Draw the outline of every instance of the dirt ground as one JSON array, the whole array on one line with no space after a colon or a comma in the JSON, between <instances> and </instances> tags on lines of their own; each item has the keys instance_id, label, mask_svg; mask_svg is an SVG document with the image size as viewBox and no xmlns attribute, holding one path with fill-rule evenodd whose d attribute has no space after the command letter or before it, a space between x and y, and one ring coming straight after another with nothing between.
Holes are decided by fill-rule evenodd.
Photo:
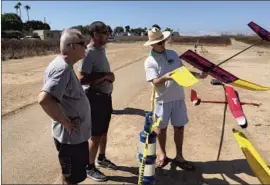
<instances>
[{"instance_id":1,"label":"dirt ground","mask_svg":"<svg viewBox=\"0 0 270 185\"><path fill-rule=\"evenodd\" d=\"M194 162L197 168L196 172L187 172L170 165L166 166L163 170L157 170L156 184L188 184L192 183L200 184L204 182L211 184L258 184L259 182L250 169L241 151L232 134L232 128L236 126L236 122L233 118L229 110L227 110L226 122L220 161L216 162L222 130L223 105L203 104L196 106L192 105L190 101L190 88L186 88L185 91L189 117L190 121L185 130L184 151L185 158ZM144 111L150 110L150 105L151 85L147 85L127 104L126 109L114 105L115 113L113 116L110 128L107 154L110 159L120 166L118 171L103 170L109 177L108 184L116 183L118 184L137 183L139 132L143 129L144 119ZM42 77L44 69L54 56L46 56L42 57L35 57L22 60L11 60L2 62L2 116L14 112L20 108L36 102L38 93L42 84ZM241 100L262 103L260 107L243 106L244 111L249 122L249 126L247 132L266 161L270 161L270 145L266 143L270 143L270 92L258 92L235 88L239 93ZM255 47L226 63L221 66L240 78L266 86L270 86L270 50ZM109 44L107 50L108 57L113 70L123 68L132 63L141 61L147 56L149 49L142 46L142 43L135 43L131 44ZM204 47L209 52L201 55L216 63L230 56L246 46L247 45L234 41L233 45L225 47L223 46L218 47L210 46ZM223 89L218 86L210 86L211 77L206 78L191 88L196 90L201 98L207 100L224 100L224 96ZM168 130L167 153L170 158L175 157L175 152L172 127L170 126ZM168 47L176 50L179 54L189 49L193 49L192 46L168 45ZM96 184L96 182L88 179L81 184ZM196 71L191 66L184 62L189 69ZM157 152L159 148L157 144Z\"/></svg>"},{"instance_id":2,"label":"dirt ground","mask_svg":"<svg viewBox=\"0 0 270 185\"><path fill-rule=\"evenodd\" d=\"M2 116L8 113L15 111L20 108L34 103L37 101L37 95L40 89L42 84L43 72L48 64L56 55L51 55L49 56L36 57L21 59L23 60L9 60L2 63L2 103ZM122 44L110 45L109 43L107 54L111 64L112 70L116 70L142 58L146 56L145 48L139 45L135 46L130 44ZM74 69L77 70L76 65L74 65Z\"/></svg>"}]
</instances>

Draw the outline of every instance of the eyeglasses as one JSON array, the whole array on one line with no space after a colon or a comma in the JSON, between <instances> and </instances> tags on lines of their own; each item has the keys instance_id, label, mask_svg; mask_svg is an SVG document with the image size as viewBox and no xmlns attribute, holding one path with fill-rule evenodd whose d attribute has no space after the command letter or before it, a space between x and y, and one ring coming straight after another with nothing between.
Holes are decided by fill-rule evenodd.
<instances>
[{"instance_id":1,"label":"eyeglasses","mask_svg":"<svg viewBox=\"0 0 270 185\"><path fill-rule=\"evenodd\" d=\"M107 30L98 32L100 34L105 34L106 35L110 32Z\"/></svg>"},{"instance_id":2,"label":"eyeglasses","mask_svg":"<svg viewBox=\"0 0 270 185\"><path fill-rule=\"evenodd\" d=\"M83 41L75 43L70 43L67 45L76 44L80 45L86 48L85 42Z\"/></svg>"}]
</instances>

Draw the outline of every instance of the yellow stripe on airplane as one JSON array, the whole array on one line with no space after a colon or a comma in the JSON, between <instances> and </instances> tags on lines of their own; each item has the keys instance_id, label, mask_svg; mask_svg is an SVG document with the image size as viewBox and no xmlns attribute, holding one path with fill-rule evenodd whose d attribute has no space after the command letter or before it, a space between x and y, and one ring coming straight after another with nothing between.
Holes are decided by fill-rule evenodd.
<instances>
[{"instance_id":1,"label":"yellow stripe on airplane","mask_svg":"<svg viewBox=\"0 0 270 185\"><path fill-rule=\"evenodd\" d=\"M265 87L251 82L240 79L237 80L231 83L230 84L234 86L250 90L255 91L266 91L270 90L270 87Z\"/></svg>"},{"instance_id":2,"label":"yellow stripe on airplane","mask_svg":"<svg viewBox=\"0 0 270 185\"><path fill-rule=\"evenodd\" d=\"M256 150L244 133L235 129L233 129L233 133L235 138L243 152L247 160L249 165L253 172L262 184L270 184L270 169L260 155Z\"/></svg>"}]
</instances>

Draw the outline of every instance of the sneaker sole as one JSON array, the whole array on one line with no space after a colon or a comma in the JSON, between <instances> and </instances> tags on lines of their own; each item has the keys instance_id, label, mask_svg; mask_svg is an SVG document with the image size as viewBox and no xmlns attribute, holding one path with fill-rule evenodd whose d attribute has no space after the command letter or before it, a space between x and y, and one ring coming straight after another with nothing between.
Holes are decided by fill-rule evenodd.
<instances>
[{"instance_id":1,"label":"sneaker sole","mask_svg":"<svg viewBox=\"0 0 270 185\"><path fill-rule=\"evenodd\" d=\"M110 169L116 171L118 169L111 168L104 165L103 165L96 163L97 168L98 167L102 167L108 169Z\"/></svg>"},{"instance_id":2,"label":"sneaker sole","mask_svg":"<svg viewBox=\"0 0 270 185\"><path fill-rule=\"evenodd\" d=\"M91 176L87 175L87 177L95 181L100 182L104 182L108 180L106 179L98 179Z\"/></svg>"}]
</instances>

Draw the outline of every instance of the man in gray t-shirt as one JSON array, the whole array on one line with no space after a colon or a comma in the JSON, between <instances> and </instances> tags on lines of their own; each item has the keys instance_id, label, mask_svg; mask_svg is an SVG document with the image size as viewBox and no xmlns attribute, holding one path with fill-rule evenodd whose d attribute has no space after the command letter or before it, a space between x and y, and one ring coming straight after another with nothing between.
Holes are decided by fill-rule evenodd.
<instances>
[{"instance_id":1,"label":"man in gray t-shirt","mask_svg":"<svg viewBox=\"0 0 270 185\"><path fill-rule=\"evenodd\" d=\"M81 86L79 81L74 72L73 65L84 56L85 43L81 32L75 29L68 29L63 31L60 41L60 46L61 54L56 57L48 66L45 71L44 78L44 84L38 98L39 103L44 110L52 119L52 133L56 147L59 153L58 155L60 164L62 169L63 183L72 184L76 184L86 179L86 166L88 163L89 148L88 147L88 140L91 136L91 122L90 105L86 95Z\"/></svg>"},{"instance_id":2,"label":"man in gray t-shirt","mask_svg":"<svg viewBox=\"0 0 270 185\"><path fill-rule=\"evenodd\" d=\"M98 75L102 76L106 76L107 74L111 74L111 72L110 65L106 56L106 52L104 47L97 47L92 43L91 43L87 46L85 58L79 62L78 71L81 73ZM83 85L83 88L87 91L92 90L98 92L109 94L111 94L113 90L113 83L108 80L104 80L97 83L91 83L91 88L89 83Z\"/></svg>"},{"instance_id":3,"label":"man in gray t-shirt","mask_svg":"<svg viewBox=\"0 0 270 185\"><path fill-rule=\"evenodd\" d=\"M107 141L107 134L111 118L112 110L112 101L111 94L113 90L114 74L111 72L109 63L107 59L104 46L107 42L108 36L108 31L107 26L102 22L98 21L93 23L89 26L89 30L91 37L91 41L87 48L85 57L79 64L78 68L79 74L79 78L84 88L88 98L91 105L92 129L91 138L89 141L89 149L90 153L89 158L89 162L87 170L87 176L92 179L96 181L106 181L107 177L100 171L95 167L95 163L96 155L99 148L99 154L96 165L104 167L113 169L117 169L116 165L106 158L105 154Z\"/></svg>"}]
</instances>

